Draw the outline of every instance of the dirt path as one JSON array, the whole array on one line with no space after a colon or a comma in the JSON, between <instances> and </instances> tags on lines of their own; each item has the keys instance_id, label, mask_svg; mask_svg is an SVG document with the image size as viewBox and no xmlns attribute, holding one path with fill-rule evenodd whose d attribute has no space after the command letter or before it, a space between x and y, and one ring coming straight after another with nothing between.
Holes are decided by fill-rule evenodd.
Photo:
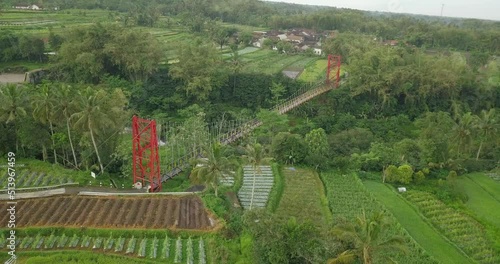
<instances>
[{"instance_id":1,"label":"dirt path","mask_svg":"<svg viewBox=\"0 0 500 264\"><path fill-rule=\"evenodd\" d=\"M20 83L24 82L24 78L25 76L24 74L6 73L2 73L4 74L0 74L0 83Z\"/></svg>"}]
</instances>

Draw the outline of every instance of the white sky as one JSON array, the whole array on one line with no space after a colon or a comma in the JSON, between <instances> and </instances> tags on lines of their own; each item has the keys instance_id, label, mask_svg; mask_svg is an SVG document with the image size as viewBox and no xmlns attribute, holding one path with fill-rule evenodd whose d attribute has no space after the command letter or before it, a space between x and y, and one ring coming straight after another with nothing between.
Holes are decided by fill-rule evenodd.
<instances>
[{"instance_id":1,"label":"white sky","mask_svg":"<svg viewBox=\"0 0 500 264\"><path fill-rule=\"evenodd\" d=\"M392 12L399 13L408 13L430 15L439 16L441 12L442 4L444 4L443 16L454 17L476 18L494 20L500 21L500 0L267 0L267 1L314 5L330 6L363 10Z\"/></svg>"}]
</instances>

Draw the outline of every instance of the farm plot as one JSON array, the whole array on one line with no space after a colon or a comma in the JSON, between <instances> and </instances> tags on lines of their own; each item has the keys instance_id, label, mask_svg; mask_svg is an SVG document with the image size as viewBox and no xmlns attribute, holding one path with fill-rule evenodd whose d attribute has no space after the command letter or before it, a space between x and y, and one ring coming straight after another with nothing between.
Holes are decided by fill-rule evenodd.
<instances>
[{"instance_id":1,"label":"farm plot","mask_svg":"<svg viewBox=\"0 0 500 264\"><path fill-rule=\"evenodd\" d=\"M500 263L500 254L492 248L492 244L487 238L483 226L471 217L449 207L440 201L430 193L419 191L408 191L404 196L418 207L422 214L430 220L433 225L437 228L449 239L453 242L473 259L480 263Z\"/></svg>"},{"instance_id":2,"label":"farm plot","mask_svg":"<svg viewBox=\"0 0 500 264\"><path fill-rule=\"evenodd\" d=\"M28 170L18 170L16 178L16 187L19 188L40 187L57 185L68 184L74 183L69 175L63 175L59 176L52 174L47 174L43 172L35 172ZM0 177L0 185L3 189L7 188L7 180L8 178L6 173L2 173Z\"/></svg>"},{"instance_id":3,"label":"farm plot","mask_svg":"<svg viewBox=\"0 0 500 264\"><path fill-rule=\"evenodd\" d=\"M444 264L448 263L452 264L459 263L473 263L453 245L446 240L421 217L406 201L388 186L380 182L368 181L364 181L363 183L368 190L387 208L389 209L401 224L408 232L425 250L439 261Z\"/></svg>"},{"instance_id":4,"label":"farm plot","mask_svg":"<svg viewBox=\"0 0 500 264\"><path fill-rule=\"evenodd\" d=\"M331 216L323 189L322 183L317 174L309 169L305 169L289 167L283 169L283 173L285 180L285 188L278 208L276 212L277 214L285 217L289 217L293 216L299 220L309 220L313 223L319 226L325 226L330 222Z\"/></svg>"},{"instance_id":5,"label":"farm plot","mask_svg":"<svg viewBox=\"0 0 500 264\"><path fill-rule=\"evenodd\" d=\"M265 207L271 190L273 186L274 179L272 171L270 166L260 166L256 168L248 165L243 167L243 184L241 188L238 193L238 197L244 209L251 209L257 207L261 208Z\"/></svg>"},{"instance_id":6,"label":"farm plot","mask_svg":"<svg viewBox=\"0 0 500 264\"><path fill-rule=\"evenodd\" d=\"M33 250L83 250L102 253L109 253L125 255L132 257L144 258L158 260L169 263L201 263L203 264L207 262L206 255L205 241L202 237L196 238L191 237L187 238L165 236L161 238L157 237L146 237L140 238L132 236L128 238L108 236L109 238L88 236L80 236L74 235L70 238L64 234L56 236L52 233L49 237L40 235L23 237L18 237L19 244L18 251Z\"/></svg>"},{"instance_id":7,"label":"farm plot","mask_svg":"<svg viewBox=\"0 0 500 264\"><path fill-rule=\"evenodd\" d=\"M18 227L50 226L111 228L118 228L193 229L209 230L214 228L215 220L205 208L201 200L197 196L138 198L97 197L62 196L40 199L18 200L17 205L18 210L16 218ZM0 225L7 226L8 214L1 214L0 219ZM7 211L8 205L3 201L0 205L0 210Z\"/></svg>"},{"instance_id":8,"label":"farm plot","mask_svg":"<svg viewBox=\"0 0 500 264\"><path fill-rule=\"evenodd\" d=\"M243 72L253 73L276 74L287 68L291 65L305 65L312 58L301 55L291 55L279 54L275 51L262 49L262 50L257 51L243 55L241 57L244 64L243 68Z\"/></svg>"},{"instance_id":9,"label":"farm plot","mask_svg":"<svg viewBox=\"0 0 500 264\"><path fill-rule=\"evenodd\" d=\"M386 209L374 198L370 195L368 191L363 185L357 176L352 174L342 175L335 173L322 173L321 178L325 186L330 209L333 213L333 217L335 222L345 219L348 221L354 221L359 214L364 210L368 214L377 211ZM389 254L388 256L399 263L418 264L423 264L438 263L432 257L427 254L413 238L409 235L405 229L401 227L395 218L389 213L391 221L395 223L388 231L386 235L398 235L403 236L409 251L406 255L398 254Z\"/></svg>"}]
</instances>

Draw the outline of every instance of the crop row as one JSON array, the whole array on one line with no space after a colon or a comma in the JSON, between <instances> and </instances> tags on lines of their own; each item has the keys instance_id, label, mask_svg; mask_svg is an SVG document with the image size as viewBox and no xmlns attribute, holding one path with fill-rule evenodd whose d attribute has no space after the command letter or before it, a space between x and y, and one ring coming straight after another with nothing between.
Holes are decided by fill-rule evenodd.
<instances>
[{"instance_id":1,"label":"crop row","mask_svg":"<svg viewBox=\"0 0 500 264\"><path fill-rule=\"evenodd\" d=\"M377 211L387 211L367 190L357 176L353 174L343 175L332 173L323 173L321 177L326 189L326 193L330 209L333 214L334 221L338 222L346 220L352 223L364 210L368 216ZM387 213L390 219L394 224L390 226L385 235L386 236L398 235L403 237L410 252L404 255L400 254L391 254L386 256L393 259L399 263L412 263L416 264L425 263L436 263L414 240L391 214Z\"/></svg>"},{"instance_id":2,"label":"crop row","mask_svg":"<svg viewBox=\"0 0 500 264\"><path fill-rule=\"evenodd\" d=\"M241 188L238 193L238 197L244 209L249 209L257 207L265 207L271 190L273 185L274 179L270 166L260 166L258 169L248 165L243 167L244 171L243 180L243 184Z\"/></svg>"},{"instance_id":3,"label":"crop row","mask_svg":"<svg viewBox=\"0 0 500 264\"><path fill-rule=\"evenodd\" d=\"M106 238L86 236L80 237L76 235L69 237L64 234L60 236L51 235L49 236L42 236L38 234L37 236L18 237L16 240L16 247L21 250L38 250L69 249L85 249L104 252L110 252L154 259L160 258L176 263L185 263L192 264L197 263L206 264L205 244L203 238L195 239L191 238L183 239L181 237L173 238L166 236L163 238L153 237L155 238L138 238L134 237L128 238L111 236ZM0 238L0 249L5 248L6 239L3 233Z\"/></svg>"},{"instance_id":4,"label":"crop row","mask_svg":"<svg viewBox=\"0 0 500 264\"><path fill-rule=\"evenodd\" d=\"M69 176L60 176L48 175L43 172L33 172L26 170L18 171L16 177L16 187L19 188L35 187L57 185L66 184L70 183L74 183ZM7 173L2 173L0 176L0 188L6 188L7 182L8 176L7 178Z\"/></svg>"},{"instance_id":5,"label":"crop row","mask_svg":"<svg viewBox=\"0 0 500 264\"><path fill-rule=\"evenodd\" d=\"M431 223L460 248L475 260L481 263L500 263L499 252L496 252L491 246L492 243L487 239L487 235L480 223L469 216L447 206L431 194L426 192L412 190L407 192L405 196L408 200L416 205L425 217L429 219Z\"/></svg>"}]
</instances>

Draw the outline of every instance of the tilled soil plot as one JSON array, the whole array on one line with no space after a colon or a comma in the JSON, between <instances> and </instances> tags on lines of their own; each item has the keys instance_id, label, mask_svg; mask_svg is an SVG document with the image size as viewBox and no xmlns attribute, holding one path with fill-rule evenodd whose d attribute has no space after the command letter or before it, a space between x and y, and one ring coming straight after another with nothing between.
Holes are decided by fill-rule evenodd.
<instances>
[{"instance_id":1,"label":"tilled soil plot","mask_svg":"<svg viewBox=\"0 0 500 264\"><path fill-rule=\"evenodd\" d=\"M209 230L215 228L215 219L205 208L200 198L196 196L190 196L176 197L170 196L145 198L99 197L71 196L60 196L57 197L21 200L17 200L15 219L16 227L49 226L80 227L107 228L144 228L167 229L188 229ZM0 226L7 226L10 216L7 210L11 205L4 201L0 201L0 222Z\"/></svg>"}]
</instances>

